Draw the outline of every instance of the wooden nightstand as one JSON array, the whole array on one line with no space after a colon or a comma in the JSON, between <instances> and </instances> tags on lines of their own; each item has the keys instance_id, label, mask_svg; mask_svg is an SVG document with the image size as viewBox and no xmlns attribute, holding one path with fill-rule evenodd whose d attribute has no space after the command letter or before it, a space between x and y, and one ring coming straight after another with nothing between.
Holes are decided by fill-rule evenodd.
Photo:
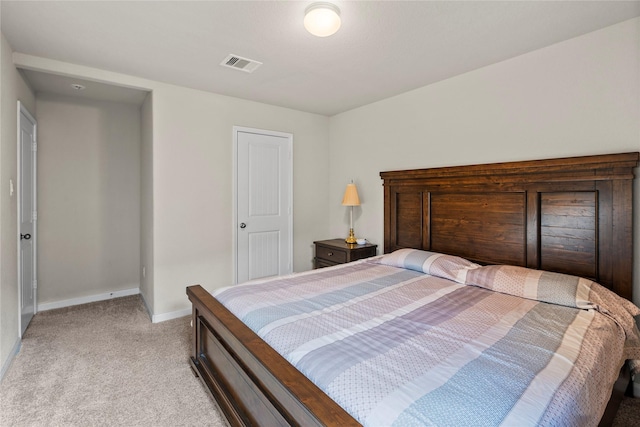
<instances>
[{"instance_id":1,"label":"wooden nightstand","mask_svg":"<svg viewBox=\"0 0 640 427\"><path fill-rule=\"evenodd\" d=\"M363 245L351 244L345 243L344 239L332 239L328 240L318 241L314 242L315 246L315 268L321 268L346 263L365 258L371 257L376 255L376 251L377 245L369 243Z\"/></svg>"}]
</instances>

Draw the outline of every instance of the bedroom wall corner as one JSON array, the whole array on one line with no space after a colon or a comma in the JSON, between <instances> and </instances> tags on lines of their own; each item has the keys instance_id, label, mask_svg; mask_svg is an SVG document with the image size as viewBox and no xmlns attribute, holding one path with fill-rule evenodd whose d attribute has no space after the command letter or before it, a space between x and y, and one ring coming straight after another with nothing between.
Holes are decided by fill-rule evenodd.
<instances>
[{"instance_id":1,"label":"bedroom wall corner","mask_svg":"<svg viewBox=\"0 0 640 427\"><path fill-rule=\"evenodd\" d=\"M32 114L36 114L34 93L15 67L12 57L13 51L4 35L0 34L0 170L0 368L3 375L20 348L19 325L19 310L17 274L17 250L16 237L18 233L17 224L17 207L16 194L9 194L9 180L16 186L17 170L17 101L20 100Z\"/></svg>"},{"instance_id":2,"label":"bedroom wall corner","mask_svg":"<svg viewBox=\"0 0 640 427\"><path fill-rule=\"evenodd\" d=\"M74 97L39 92L36 98L39 124L38 174L38 208L43 213L39 221L38 251L39 307L53 307L66 301L83 301L102 297L106 295L139 292L140 250L140 177L141 117L139 105Z\"/></svg>"},{"instance_id":3,"label":"bedroom wall corner","mask_svg":"<svg viewBox=\"0 0 640 427\"><path fill-rule=\"evenodd\" d=\"M370 239L374 243L383 245L383 191L380 171L602 154L640 150L640 18L636 18L489 66L331 117L330 122L330 225L332 234L343 235L348 228L348 211L338 203L346 184L352 177L357 182L362 204L354 217L356 236ZM634 302L640 305L640 216L636 210L634 260ZM640 208L640 185L636 182L634 194L636 209Z\"/></svg>"},{"instance_id":4,"label":"bedroom wall corner","mask_svg":"<svg viewBox=\"0 0 640 427\"><path fill-rule=\"evenodd\" d=\"M293 133L294 272L312 269L313 241L328 237L328 117L170 85L159 85L153 91L153 197L154 317L179 312L189 306L185 291L186 286L198 284L209 290L233 284L233 245L232 192L233 126L239 126Z\"/></svg>"},{"instance_id":5,"label":"bedroom wall corner","mask_svg":"<svg viewBox=\"0 0 640 427\"><path fill-rule=\"evenodd\" d=\"M152 224L141 217L142 227L151 227L152 233L147 229L146 243L153 246L145 253L152 261L146 272L150 278L145 285L152 319L161 319L166 315L176 315L190 307L184 287L198 282L209 289L231 284L232 276L232 192L232 129L233 125L293 133L294 179L294 272L307 270L313 267L313 241L329 237L329 117L171 85L123 74L18 53L13 56L15 63L29 69L76 76L98 81L153 91L151 103L152 131L152 155L147 176L152 178ZM146 153L142 160L150 160Z\"/></svg>"}]
</instances>

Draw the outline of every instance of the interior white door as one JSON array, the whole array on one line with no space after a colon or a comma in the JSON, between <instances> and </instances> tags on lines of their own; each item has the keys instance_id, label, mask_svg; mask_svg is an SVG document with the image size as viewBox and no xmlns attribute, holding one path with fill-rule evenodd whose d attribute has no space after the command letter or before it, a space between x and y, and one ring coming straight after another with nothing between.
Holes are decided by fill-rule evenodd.
<instances>
[{"instance_id":1,"label":"interior white door","mask_svg":"<svg viewBox=\"0 0 640 427\"><path fill-rule=\"evenodd\" d=\"M22 336L36 311L36 299L37 283L36 270L37 266L36 253L37 221L36 196L37 122L19 101L18 106L19 113L18 152L18 175L17 192L18 196L19 260L18 272L20 291L20 332Z\"/></svg>"},{"instance_id":2,"label":"interior white door","mask_svg":"<svg viewBox=\"0 0 640 427\"><path fill-rule=\"evenodd\" d=\"M277 275L292 273L292 134L234 127L234 140L236 147L236 233L236 282L241 283L248 280Z\"/></svg>"}]
</instances>

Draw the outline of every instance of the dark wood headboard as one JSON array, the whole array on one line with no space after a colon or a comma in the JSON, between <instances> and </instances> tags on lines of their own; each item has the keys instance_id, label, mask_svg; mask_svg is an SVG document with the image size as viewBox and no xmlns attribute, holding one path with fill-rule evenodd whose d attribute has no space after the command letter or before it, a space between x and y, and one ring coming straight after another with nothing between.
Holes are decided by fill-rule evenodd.
<instances>
[{"instance_id":1,"label":"dark wood headboard","mask_svg":"<svg viewBox=\"0 0 640 427\"><path fill-rule=\"evenodd\" d=\"M381 172L384 183L384 252L388 253L400 248L415 248L457 255L485 264L509 264L570 274L593 279L629 300L632 295L633 248L633 179L640 152L618 154L413 170Z\"/></svg>"}]
</instances>

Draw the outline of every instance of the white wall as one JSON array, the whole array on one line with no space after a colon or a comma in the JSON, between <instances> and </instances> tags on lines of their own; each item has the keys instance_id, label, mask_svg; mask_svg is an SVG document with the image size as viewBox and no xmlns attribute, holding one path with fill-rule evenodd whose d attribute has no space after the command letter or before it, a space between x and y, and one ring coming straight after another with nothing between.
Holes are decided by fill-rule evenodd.
<instances>
[{"instance_id":1,"label":"white wall","mask_svg":"<svg viewBox=\"0 0 640 427\"><path fill-rule=\"evenodd\" d=\"M5 37L1 34L0 49L0 97L1 101L0 112L0 380L19 344L18 317L17 248L17 213L16 194L10 197L9 186L10 179L16 186L17 170L17 103L19 99L32 114L36 114L34 94L14 66L12 60L12 50Z\"/></svg>"},{"instance_id":2,"label":"white wall","mask_svg":"<svg viewBox=\"0 0 640 427\"><path fill-rule=\"evenodd\" d=\"M39 214L38 239L38 303L44 304L137 288L139 287L140 231L140 176L141 116L139 105L89 100L50 94L38 93L36 97L39 132L38 155L38 210Z\"/></svg>"},{"instance_id":3,"label":"white wall","mask_svg":"<svg viewBox=\"0 0 640 427\"><path fill-rule=\"evenodd\" d=\"M358 186L362 204L357 210L355 229L357 236L365 237L378 244L383 244L383 192L379 171L421 168L636 151L640 151L640 17L570 40L388 99L337 115L330 119L330 213L331 235L344 236L348 228L347 210L339 204L346 184L352 177ZM635 277L634 286L635 302L640 304L640 245L640 224L636 221ZM640 209L640 186L636 185L636 209Z\"/></svg>"},{"instance_id":4,"label":"white wall","mask_svg":"<svg viewBox=\"0 0 640 427\"><path fill-rule=\"evenodd\" d=\"M152 313L154 312L153 299L154 291L153 282L154 265L153 260L153 200L153 118L152 93L148 94L141 108L141 131L142 135L141 139L141 143L140 206L141 213L140 222L140 261L141 265L140 272L140 290L148 310ZM146 270L143 275L142 267Z\"/></svg>"},{"instance_id":5,"label":"white wall","mask_svg":"<svg viewBox=\"0 0 640 427\"><path fill-rule=\"evenodd\" d=\"M312 241L328 237L328 117L172 86L164 86L153 91L153 120L154 264L154 312L163 313L188 308L184 295L186 285L198 283L209 289L231 284L233 259L232 198L232 127L236 125L292 133L294 160L294 272L311 269L313 256Z\"/></svg>"}]
</instances>

